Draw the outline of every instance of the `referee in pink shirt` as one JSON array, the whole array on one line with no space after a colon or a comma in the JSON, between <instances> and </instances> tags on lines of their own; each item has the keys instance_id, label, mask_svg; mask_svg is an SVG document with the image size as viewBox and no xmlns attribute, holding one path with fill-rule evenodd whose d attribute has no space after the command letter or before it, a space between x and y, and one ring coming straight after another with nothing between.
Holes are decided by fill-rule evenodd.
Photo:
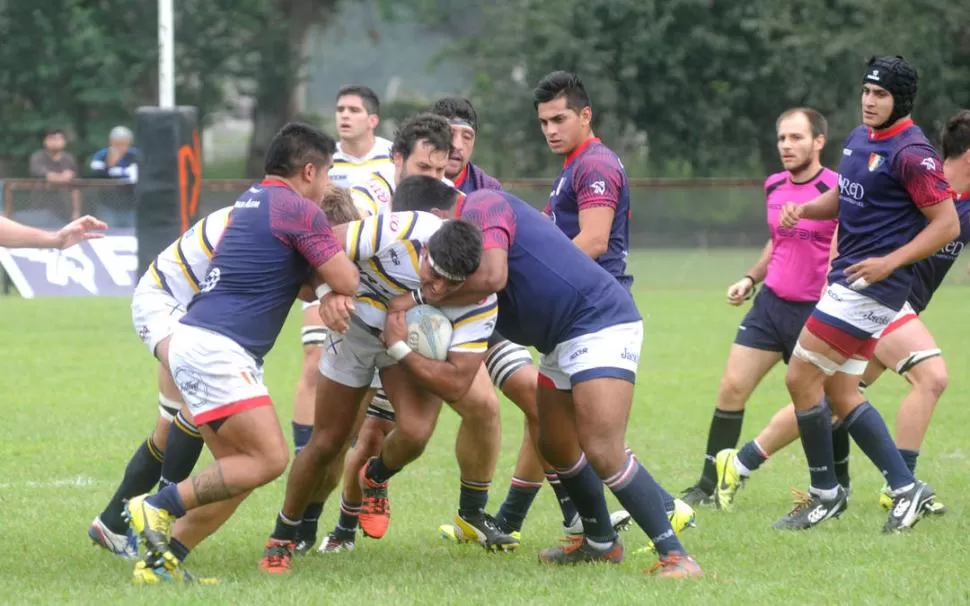
<instances>
[{"instance_id":1,"label":"referee in pink shirt","mask_svg":"<svg viewBox=\"0 0 970 606\"><path fill-rule=\"evenodd\" d=\"M826 141L827 122L819 112L809 108L795 108L783 112L777 121L777 145L784 171L771 175L765 180L764 189L770 238L754 266L727 290L727 302L737 307L755 293L757 284L765 282L739 327L721 380L708 438L702 474L697 483L684 491L683 499L692 506L713 500L718 479L716 456L721 450L736 448L741 433L745 404L760 381L780 361L788 362L803 326L815 307L826 283L830 252L837 225L836 220L802 221L794 228L784 228L779 223L780 209L785 202L807 203L826 191L838 187L838 173L821 166L820 153Z\"/></svg>"}]
</instances>

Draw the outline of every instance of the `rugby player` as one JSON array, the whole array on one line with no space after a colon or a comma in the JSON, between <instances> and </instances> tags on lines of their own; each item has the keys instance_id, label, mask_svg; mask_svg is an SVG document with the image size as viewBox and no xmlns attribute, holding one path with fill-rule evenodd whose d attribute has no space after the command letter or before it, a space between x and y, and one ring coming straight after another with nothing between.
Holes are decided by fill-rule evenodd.
<instances>
[{"instance_id":1,"label":"rugby player","mask_svg":"<svg viewBox=\"0 0 970 606\"><path fill-rule=\"evenodd\" d=\"M931 487L914 477L893 442L882 416L859 392L860 381L875 341L903 307L912 287L914 263L931 255L959 235L959 221L939 156L910 117L918 86L918 72L901 57L871 58L862 77L862 125L853 130L844 146L839 172L839 188L826 192L808 204L785 203L780 223L787 228L795 227L801 219L839 218L838 253L833 262L826 291L806 323L794 349L786 377L811 478L810 497L800 502L774 526L780 529L808 529L841 514L847 503L847 491L840 485L834 471L831 413L841 418L853 439L886 477L894 503L883 529L887 533L906 529L918 523L933 495Z\"/></svg>"},{"instance_id":2,"label":"rugby player","mask_svg":"<svg viewBox=\"0 0 970 606\"><path fill-rule=\"evenodd\" d=\"M752 296L757 285L765 282L738 328L719 387L716 406L710 426L702 473L698 482L684 491L684 500L694 505L711 500L718 484L716 458L721 451L738 446L746 402L760 382L779 361L788 363L800 332L819 299L825 282L836 225L835 219L802 222L794 229L779 226L779 216L783 202L807 203L823 193L838 188L838 174L822 166L820 156L826 140L827 122L821 114L811 108L795 108L784 111L776 121L777 147L784 171L770 175L763 183L770 237L757 261L742 278L727 289L727 304L737 306ZM716 505L721 508L729 507L733 493L726 490L717 493Z\"/></svg>"},{"instance_id":3,"label":"rugby player","mask_svg":"<svg viewBox=\"0 0 970 606\"><path fill-rule=\"evenodd\" d=\"M651 569L668 578L702 575L694 559L687 555L670 525L657 484L624 445L624 434L632 402L633 388L642 342L642 321L629 291L587 256L544 216L508 193L483 189L457 201L449 208L432 209L438 215L466 219L482 228L484 248L481 265L455 293L441 295L428 289L392 300L388 309L404 310L421 300L440 306L468 304L497 291L499 308L496 329L512 341L536 347L542 354L537 402L539 412L541 453L554 467L582 519L585 534L571 537L565 544L540 552L540 563L621 562L625 549L612 525L602 489L604 482L654 543L661 561Z\"/></svg>"},{"instance_id":4,"label":"rugby player","mask_svg":"<svg viewBox=\"0 0 970 606\"><path fill-rule=\"evenodd\" d=\"M941 350L920 317L959 255L970 240L970 197L962 193L956 198L956 208L961 223L959 236L929 257L913 265L913 282L907 301L883 332L862 377L861 386L872 385L887 369L891 369L908 381L912 387L899 407L896 422L896 445L907 467L914 473L921 447L935 407L948 383L948 374ZM739 486L773 454L797 439L799 430L790 404L776 414L755 440L745 443L740 450L729 449L718 454L718 473L725 490L732 500ZM964 110L949 120L942 132L943 166L946 179L958 193L970 191L970 111ZM945 513L946 507L935 496L926 506L928 513L939 515ZM887 509L892 507L893 500L887 485L880 494L880 504ZM845 479L839 476L839 482L848 490L847 469Z\"/></svg>"},{"instance_id":5,"label":"rugby player","mask_svg":"<svg viewBox=\"0 0 970 606\"><path fill-rule=\"evenodd\" d=\"M362 216L376 215L389 207L395 171L391 156L392 141L374 135L379 122L379 99L372 89L359 85L350 85L340 89L336 97L335 118L338 135L337 149L329 176L332 184L349 190ZM295 393L292 425L295 454L299 452L309 440L313 425L313 416L320 350L326 340L327 329L323 325L318 312L318 300L302 304L303 322L301 337L303 350L303 365ZM307 508L300 530L301 538L308 548L315 544L318 521L324 506L323 502L316 502ZM320 494L328 495L335 489L340 477L340 469L335 469L321 478Z\"/></svg>"},{"instance_id":6,"label":"rugby player","mask_svg":"<svg viewBox=\"0 0 970 606\"><path fill-rule=\"evenodd\" d=\"M492 333L486 358L486 367L494 385L525 413L526 430L520 450L519 461L510 484L509 492L496 517L501 529L520 540L523 522L545 478L548 478L555 491L563 516L565 533L581 533L582 526L575 508L553 472L543 473L548 466L542 463L536 452L538 425L535 396L538 373L528 349L507 340L496 332ZM501 183L471 162L479 124L476 109L466 98L447 97L436 101L430 112L448 119L452 132L452 150L445 174L463 194L468 194L481 189L502 190ZM441 537L459 542L477 542L476 534L464 531L461 522L457 518L454 522L440 525L438 531ZM456 450L467 441L466 433L475 429L467 424L462 424L456 439ZM629 523L629 515L622 511L613 513L615 526L622 528Z\"/></svg>"},{"instance_id":7,"label":"rugby player","mask_svg":"<svg viewBox=\"0 0 970 606\"><path fill-rule=\"evenodd\" d=\"M454 330L446 361L434 361L413 353L407 345L403 314L387 315L386 302L389 298L423 288L431 292L449 292L460 287L465 277L476 270L481 256L481 234L475 226L465 221L444 222L429 213L392 212L338 227L336 232L361 274L361 288L353 302L331 294L321 301L321 315L332 330L321 360L315 428L309 444L295 460L288 478L286 498L260 564L267 573L288 573L296 543L295 523L311 496L307 486L331 463L351 436L361 401L377 370L395 409L395 425L382 442L380 452L357 470L364 499L385 488L388 480L421 454L434 429L443 399L468 405L467 395L478 384L478 390L495 395L482 363L497 312L495 294L459 307L442 306L441 311L451 320ZM461 518L479 533L481 544L494 549L514 548L517 543L497 530L492 520L484 513L485 503L462 503ZM492 457L490 437L474 439L478 458ZM354 306L351 322L342 324L328 312ZM453 188L435 179L444 199L457 193ZM487 434L493 427L480 428Z\"/></svg>"},{"instance_id":8,"label":"rugby player","mask_svg":"<svg viewBox=\"0 0 970 606\"><path fill-rule=\"evenodd\" d=\"M220 511L219 523L254 489L282 475L288 461L288 448L262 377L262 360L272 347L302 286L310 279L321 284L317 289L353 296L359 283L357 269L340 247L318 203L326 188L336 142L320 131L304 124L288 124L273 138L266 155L264 180L244 193L236 203L204 279L172 335L167 356L172 375L215 461L198 473L177 484L170 484L154 495L140 495L129 500L126 507L132 529L141 536L152 563L138 562L143 567L159 568L178 578L181 558L169 543L174 520L188 515L183 523L191 529L195 517L203 525L211 523L212 512ZM214 532L218 524L212 524L202 534Z\"/></svg>"}]
</instances>

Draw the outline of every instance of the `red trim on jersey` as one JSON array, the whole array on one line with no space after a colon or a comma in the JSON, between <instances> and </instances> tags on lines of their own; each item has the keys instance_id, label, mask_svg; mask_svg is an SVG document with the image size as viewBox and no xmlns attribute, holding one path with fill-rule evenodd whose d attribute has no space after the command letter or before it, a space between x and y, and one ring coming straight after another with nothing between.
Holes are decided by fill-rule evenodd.
<instances>
[{"instance_id":1,"label":"red trim on jersey","mask_svg":"<svg viewBox=\"0 0 970 606\"><path fill-rule=\"evenodd\" d=\"M262 187L284 187L289 189L293 189L289 184L279 179L267 178L262 180L259 184Z\"/></svg>"},{"instance_id":2,"label":"red trim on jersey","mask_svg":"<svg viewBox=\"0 0 970 606\"><path fill-rule=\"evenodd\" d=\"M912 118L907 118L900 121L895 125L887 129L877 130L869 129L869 139L873 141L879 141L888 139L899 134L910 127L914 125Z\"/></svg>"},{"instance_id":3,"label":"red trim on jersey","mask_svg":"<svg viewBox=\"0 0 970 606\"><path fill-rule=\"evenodd\" d=\"M457 206L455 212L455 217L460 218L463 208L465 202L467 197L464 193L459 190L459 194L457 202Z\"/></svg>"},{"instance_id":4,"label":"red trim on jersey","mask_svg":"<svg viewBox=\"0 0 970 606\"><path fill-rule=\"evenodd\" d=\"M564 169L568 167L589 145L600 141L600 139L596 137L590 137L568 154L568 155L564 161L563 166Z\"/></svg>"},{"instance_id":5,"label":"red trim on jersey","mask_svg":"<svg viewBox=\"0 0 970 606\"><path fill-rule=\"evenodd\" d=\"M469 169L469 165L467 163L459 174L453 181L455 188L460 188L465 181L467 177Z\"/></svg>"},{"instance_id":6,"label":"red trim on jersey","mask_svg":"<svg viewBox=\"0 0 970 606\"><path fill-rule=\"evenodd\" d=\"M544 387L550 389L556 390L557 388L553 380L549 377L545 375L540 372L537 378L537 386Z\"/></svg>"},{"instance_id":7,"label":"red trim on jersey","mask_svg":"<svg viewBox=\"0 0 970 606\"><path fill-rule=\"evenodd\" d=\"M970 192L965 192L961 193L955 193L954 196L954 202L959 201L966 199L970 199Z\"/></svg>"},{"instance_id":8,"label":"red trim on jersey","mask_svg":"<svg viewBox=\"0 0 970 606\"><path fill-rule=\"evenodd\" d=\"M847 358L857 355L862 355L869 338L858 338L824 322L813 315L811 315L805 325L805 329Z\"/></svg>"},{"instance_id":9,"label":"red trim on jersey","mask_svg":"<svg viewBox=\"0 0 970 606\"><path fill-rule=\"evenodd\" d=\"M195 415L194 419L196 425L200 425L208 423L241 413L254 408L273 405L272 399L267 395L263 395L227 404Z\"/></svg>"},{"instance_id":10,"label":"red trim on jersey","mask_svg":"<svg viewBox=\"0 0 970 606\"><path fill-rule=\"evenodd\" d=\"M880 338L884 338L896 330L908 323L918 318L917 314L913 312L892 321L883 331Z\"/></svg>"}]
</instances>

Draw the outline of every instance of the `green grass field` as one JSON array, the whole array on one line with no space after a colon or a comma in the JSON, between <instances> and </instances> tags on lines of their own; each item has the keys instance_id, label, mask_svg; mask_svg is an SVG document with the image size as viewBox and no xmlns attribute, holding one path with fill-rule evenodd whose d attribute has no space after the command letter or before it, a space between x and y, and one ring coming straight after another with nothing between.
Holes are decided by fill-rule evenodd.
<instances>
[{"instance_id":1,"label":"green grass field","mask_svg":"<svg viewBox=\"0 0 970 606\"><path fill-rule=\"evenodd\" d=\"M777 454L740 494L736 513L698 509L698 526L685 534L684 543L706 570L706 578L689 582L663 581L640 573L654 558L631 555L645 538L638 529L625 533L628 560L618 567L539 568L535 553L559 540L558 508L548 487L542 490L526 526L522 547L513 555L488 554L478 547L450 545L437 538L436 526L449 520L457 507L458 477L452 450L458 417L446 409L425 455L392 482L393 521L383 541L359 539L357 552L297 559L292 577L267 579L255 566L282 499L283 479L256 491L224 529L193 553L187 567L198 574L220 576L220 586L137 587L130 584L131 565L92 547L84 531L114 490L129 456L155 423L156 365L132 332L128 301L119 299L24 300L0 297L0 603L134 603L277 604L303 603L422 604L642 604L661 600L692 604L963 603L970 601L970 586L963 575L970 560L965 541L970 532L966 504L968 460L970 329L965 319L967 282L962 262L924 318L945 350L952 376L924 446L919 470L949 507L946 517L924 521L907 535L885 536L879 532L885 516L876 503L882 479L857 448L853 448L854 496L846 515L811 532L784 535L770 527L790 507L789 487L808 485L800 447ZM744 311L724 304L724 290L755 258L753 250L679 253L643 251L633 257L636 296L645 319L646 336L628 441L651 471L672 492L678 492L697 478L717 386L734 330ZM288 433L292 396L300 363L299 322L291 320L266 363L266 379ZM489 509L494 511L505 495L522 431L521 414L509 404L503 409L504 445ZM743 438L752 437L778 406L788 401L780 367L769 376L749 404ZM889 375L868 392L891 426L906 383ZM331 527L337 507L328 504L320 530Z\"/></svg>"}]
</instances>

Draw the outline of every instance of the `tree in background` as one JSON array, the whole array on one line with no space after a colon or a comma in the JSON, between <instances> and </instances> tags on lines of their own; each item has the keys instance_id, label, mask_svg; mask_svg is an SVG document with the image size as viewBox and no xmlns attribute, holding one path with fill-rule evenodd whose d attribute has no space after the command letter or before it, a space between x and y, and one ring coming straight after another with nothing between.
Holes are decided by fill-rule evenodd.
<instances>
[{"instance_id":1,"label":"tree in background","mask_svg":"<svg viewBox=\"0 0 970 606\"><path fill-rule=\"evenodd\" d=\"M132 125L136 107L157 104L157 0L47 0L42 10L35 2L0 0L0 176L25 174L27 156L40 146L41 133L50 124L63 128L72 135L71 149L82 160L105 145L110 128L118 124ZM263 28L267 0L178 0L176 7L176 57L177 99L180 104L199 106L203 117L223 106L225 81L254 76L256 55L251 44Z\"/></svg>"}]
</instances>

